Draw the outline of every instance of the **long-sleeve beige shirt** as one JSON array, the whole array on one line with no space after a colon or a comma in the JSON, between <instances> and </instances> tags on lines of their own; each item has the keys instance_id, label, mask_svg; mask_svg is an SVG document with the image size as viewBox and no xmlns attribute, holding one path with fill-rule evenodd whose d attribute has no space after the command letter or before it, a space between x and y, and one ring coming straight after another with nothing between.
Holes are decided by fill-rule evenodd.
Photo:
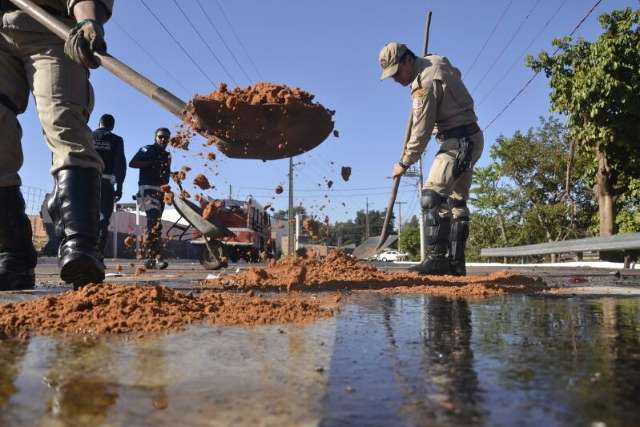
<instances>
[{"instance_id":1,"label":"long-sleeve beige shirt","mask_svg":"<svg viewBox=\"0 0 640 427\"><path fill-rule=\"evenodd\" d=\"M412 124L410 137L406 145L401 161L404 165L409 166L419 159L426 147L435 126L441 131L477 122L477 117L474 111L474 102L462 81L460 71L451 64L447 58L436 55L430 55L424 58L416 58L416 68L417 76L411 84L412 112Z\"/></svg>"},{"instance_id":2,"label":"long-sleeve beige shirt","mask_svg":"<svg viewBox=\"0 0 640 427\"><path fill-rule=\"evenodd\" d=\"M2 14L2 28L24 31L41 32L49 32L45 27L35 21L25 13L18 10ZM76 21L72 19L74 6L84 0L34 0L38 5L45 6L51 9L60 11L61 14L65 14L70 18L64 23L71 24ZM104 6L109 17L111 16L114 4L114 0L95 0ZM56 18L61 19L57 15Z\"/></svg>"}]
</instances>

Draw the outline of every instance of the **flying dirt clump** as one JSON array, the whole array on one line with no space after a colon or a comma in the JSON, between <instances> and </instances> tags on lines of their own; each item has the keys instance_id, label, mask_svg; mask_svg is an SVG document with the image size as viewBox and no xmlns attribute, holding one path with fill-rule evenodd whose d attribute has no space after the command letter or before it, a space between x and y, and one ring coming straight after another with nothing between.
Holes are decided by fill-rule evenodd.
<instances>
[{"instance_id":1,"label":"flying dirt clump","mask_svg":"<svg viewBox=\"0 0 640 427\"><path fill-rule=\"evenodd\" d=\"M422 293L454 297L480 297L510 293L534 293L547 289L545 284L528 277L505 272L498 272L487 275L459 277L453 276L423 276L416 273L404 272L383 272L366 263L354 259L340 252L331 252L327 257L321 258L312 256L305 258L286 257L276 261L272 261L267 268L255 268L235 274L207 281L205 285L217 288L246 290L255 289L277 291L287 290L301 291L370 290L393 293Z\"/></svg>"},{"instance_id":2,"label":"flying dirt clump","mask_svg":"<svg viewBox=\"0 0 640 427\"><path fill-rule=\"evenodd\" d=\"M351 167L346 166L342 166L344 167L341 167L341 175L343 179L345 182L349 181L352 171Z\"/></svg>"},{"instance_id":3,"label":"flying dirt clump","mask_svg":"<svg viewBox=\"0 0 640 427\"><path fill-rule=\"evenodd\" d=\"M283 323L303 323L332 316L335 308L335 298L313 299L298 297L265 297L207 292L198 295L182 293L163 286L133 286L102 284L87 286L78 291L71 291L25 302L0 304L0 338L12 337L25 338L35 335L78 335L89 336L123 334L141 336L146 334L178 330L197 322L226 325L253 325Z\"/></svg>"},{"instance_id":4,"label":"flying dirt clump","mask_svg":"<svg viewBox=\"0 0 640 427\"><path fill-rule=\"evenodd\" d=\"M207 190L211 188L211 184L206 176L202 174L198 174L194 179L193 184L203 190Z\"/></svg>"},{"instance_id":5,"label":"flying dirt clump","mask_svg":"<svg viewBox=\"0 0 640 427\"><path fill-rule=\"evenodd\" d=\"M223 82L216 91L207 95L199 95L194 97L187 107L185 122L187 127L209 136L209 145L215 144L219 150L229 157L240 158L253 158L266 160L290 157L308 151L321 143L331 134L334 124L332 119L334 112L313 101L315 96L301 89L274 83L260 82L247 87L230 90Z\"/></svg>"},{"instance_id":6,"label":"flying dirt clump","mask_svg":"<svg viewBox=\"0 0 640 427\"><path fill-rule=\"evenodd\" d=\"M278 185L274 190L276 194L282 194L284 190L282 185Z\"/></svg>"}]
</instances>

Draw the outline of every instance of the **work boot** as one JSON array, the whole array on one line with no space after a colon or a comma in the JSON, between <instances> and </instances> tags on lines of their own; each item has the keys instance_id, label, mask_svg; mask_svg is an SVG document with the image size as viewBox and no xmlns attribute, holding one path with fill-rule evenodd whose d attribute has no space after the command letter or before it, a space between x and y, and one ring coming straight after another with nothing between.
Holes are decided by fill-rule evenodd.
<instances>
[{"instance_id":1,"label":"work boot","mask_svg":"<svg viewBox=\"0 0 640 427\"><path fill-rule=\"evenodd\" d=\"M72 284L75 289L90 283L101 283L104 279L104 265L97 247L99 227L100 177L98 171L94 169L74 167L58 171L55 175L56 184L54 194L49 205L49 211L58 231L61 235L60 244L58 252L58 262L60 269L60 277L67 283Z\"/></svg>"},{"instance_id":2,"label":"work boot","mask_svg":"<svg viewBox=\"0 0 640 427\"><path fill-rule=\"evenodd\" d=\"M447 253L447 249L445 245L438 243L431 246L427 246L425 259L420 264L410 267L409 271L415 272L426 275L451 275L450 262L446 255Z\"/></svg>"},{"instance_id":3,"label":"work boot","mask_svg":"<svg viewBox=\"0 0 640 427\"><path fill-rule=\"evenodd\" d=\"M35 277L34 270L37 260L36 252L33 246L31 224L25 212L25 203L18 186L0 187L0 235L0 291L13 290L32 289L35 284Z\"/></svg>"},{"instance_id":4,"label":"work boot","mask_svg":"<svg viewBox=\"0 0 640 427\"><path fill-rule=\"evenodd\" d=\"M451 223L449 256L451 268L451 274L458 276L466 276L465 248L469 233L469 218L462 218L454 218Z\"/></svg>"}]
</instances>

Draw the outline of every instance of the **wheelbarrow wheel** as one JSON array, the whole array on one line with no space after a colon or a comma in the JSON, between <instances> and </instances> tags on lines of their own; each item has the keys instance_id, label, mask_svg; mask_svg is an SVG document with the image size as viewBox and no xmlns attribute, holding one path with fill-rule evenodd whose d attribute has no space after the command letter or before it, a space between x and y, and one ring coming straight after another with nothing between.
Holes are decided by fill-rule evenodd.
<instances>
[{"instance_id":1,"label":"wheelbarrow wheel","mask_svg":"<svg viewBox=\"0 0 640 427\"><path fill-rule=\"evenodd\" d=\"M208 270L217 270L228 266L227 259L225 255L224 246L222 245L217 245L213 247L214 255L210 252L206 245L203 245L200 260L201 265Z\"/></svg>"}]
</instances>

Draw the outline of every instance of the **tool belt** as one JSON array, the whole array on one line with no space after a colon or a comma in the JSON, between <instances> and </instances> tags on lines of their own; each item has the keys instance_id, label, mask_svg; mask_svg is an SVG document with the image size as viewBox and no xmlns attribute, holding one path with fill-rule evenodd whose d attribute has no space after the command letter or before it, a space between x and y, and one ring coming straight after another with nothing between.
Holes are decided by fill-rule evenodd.
<instances>
[{"instance_id":1,"label":"tool belt","mask_svg":"<svg viewBox=\"0 0 640 427\"><path fill-rule=\"evenodd\" d=\"M67 11L63 11L50 6L44 5L37 5L48 13L54 16L59 17L68 17ZM7 0L0 0L0 13L10 12L20 10L16 5Z\"/></svg>"},{"instance_id":2,"label":"tool belt","mask_svg":"<svg viewBox=\"0 0 640 427\"><path fill-rule=\"evenodd\" d=\"M481 130L475 121L474 123L460 126L451 129L440 131L437 135L437 139L441 141L454 138L460 139L461 138L469 137L481 131Z\"/></svg>"}]
</instances>

